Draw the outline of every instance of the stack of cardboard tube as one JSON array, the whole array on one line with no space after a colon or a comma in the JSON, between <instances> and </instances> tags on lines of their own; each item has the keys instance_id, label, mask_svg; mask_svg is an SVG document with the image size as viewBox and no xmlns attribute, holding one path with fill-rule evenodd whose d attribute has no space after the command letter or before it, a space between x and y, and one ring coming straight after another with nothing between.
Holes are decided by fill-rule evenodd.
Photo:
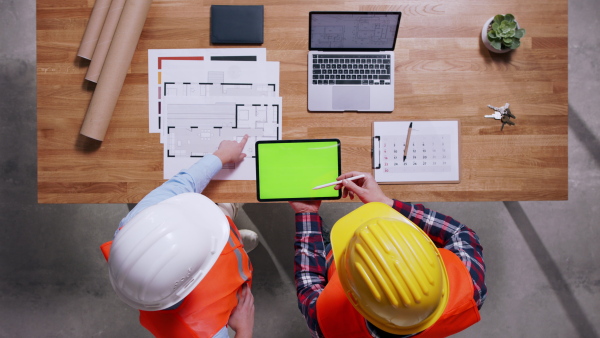
<instances>
[{"instance_id":1,"label":"stack of cardboard tube","mask_svg":"<svg viewBox=\"0 0 600 338\"><path fill-rule=\"evenodd\" d=\"M83 58L91 60L85 79L89 81L97 83L80 131L80 134L99 141L103 141L127 73L129 68L145 22L152 0L96 0L77 55Z\"/></svg>"}]
</instances>

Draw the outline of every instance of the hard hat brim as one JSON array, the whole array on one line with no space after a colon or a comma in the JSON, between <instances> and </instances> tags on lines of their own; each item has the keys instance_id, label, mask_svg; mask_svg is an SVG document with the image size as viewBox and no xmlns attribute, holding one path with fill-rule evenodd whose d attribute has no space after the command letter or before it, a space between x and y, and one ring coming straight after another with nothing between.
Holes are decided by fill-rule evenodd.
<instances>
[{"instance_id":1,"label":"hard hat brim","mask_svg":"<svg viewBox=\"0 0 600 338\"><path fill-rule=\"evenodd\" d=\"M331 241L334 258L339 257L348 246L356 230L364 223L373 218L384 218L395 219L403 222L422 231L420 228L394 209L384 203L372 202L373 203L368 203L356 209L340 219L336 222L331 231Z\"/></svg>"}]
</instances>

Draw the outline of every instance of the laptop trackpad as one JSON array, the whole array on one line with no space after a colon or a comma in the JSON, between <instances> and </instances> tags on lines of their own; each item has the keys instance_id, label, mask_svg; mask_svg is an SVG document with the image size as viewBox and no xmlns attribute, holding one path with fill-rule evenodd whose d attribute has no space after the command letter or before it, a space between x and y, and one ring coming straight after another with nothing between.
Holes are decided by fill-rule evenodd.
<instances>
[{"instance_id":1,"label":"laptop trackpad","mask_svg":"<svg viewBox=\"0 0 600 338\"><path fill-rule=\"evenodd\" d=\"M332 91L333 96L332 107L335 110L355 110L362 111L369 110L370 106L370 90L369 86L333 86Z\"/></svg>"}]
</instances>

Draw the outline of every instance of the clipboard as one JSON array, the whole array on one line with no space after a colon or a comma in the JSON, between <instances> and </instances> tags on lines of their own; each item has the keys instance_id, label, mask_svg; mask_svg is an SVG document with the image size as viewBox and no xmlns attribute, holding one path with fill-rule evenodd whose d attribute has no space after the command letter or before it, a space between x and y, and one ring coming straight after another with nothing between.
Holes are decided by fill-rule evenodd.
<instances>
[{"instance_id":1,"label":"clipboard","mask_svg":"<svg viewBox=\"0 0 600 338\"><path fill-rule=\"evenodd\" d=\"M373 121L372 157L372 168L374 172L374 177L377 182L383 184L441 183L460 183L460 121L456 120L420 121L412 121ZM411 122L412 128L407 146L407 137ZM407 152L406 160L404 158L405 148Z\"/></svg>"},{"instance_id":2,"label":"clipboard","mask_svg":"<svg viewBox=\"0 0 600 338\"><path fill-rule=\"evenodd\" d=\"M261 202L278 201L309 200L332 200L341 198L341 190L335 190L333 186L315 190L314 187L335 181L341 174L341 148L339 139L312 139L310 140L285 140L257 141L255 145L256 167L256 178L257 200Z\"/></svg>"}]
</instances>

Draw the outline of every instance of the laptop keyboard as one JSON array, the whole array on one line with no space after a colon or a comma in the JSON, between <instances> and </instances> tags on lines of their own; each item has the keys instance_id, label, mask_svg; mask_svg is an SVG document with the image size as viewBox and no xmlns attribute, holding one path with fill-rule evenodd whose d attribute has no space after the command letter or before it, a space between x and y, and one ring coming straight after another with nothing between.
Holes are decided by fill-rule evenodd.
<instances>
[{"instance_id":1,"label":"laptop keyboard","mask_svg":"<svg viewBox=\"0 0 600 338\"><path fill-rule=\"evenodd\" d=\"M337 55L329 54L313 54L312 83L318 85L391 85L391 60L390 55L373 55L341 54Z\"/></svg>"}]
</instances>

